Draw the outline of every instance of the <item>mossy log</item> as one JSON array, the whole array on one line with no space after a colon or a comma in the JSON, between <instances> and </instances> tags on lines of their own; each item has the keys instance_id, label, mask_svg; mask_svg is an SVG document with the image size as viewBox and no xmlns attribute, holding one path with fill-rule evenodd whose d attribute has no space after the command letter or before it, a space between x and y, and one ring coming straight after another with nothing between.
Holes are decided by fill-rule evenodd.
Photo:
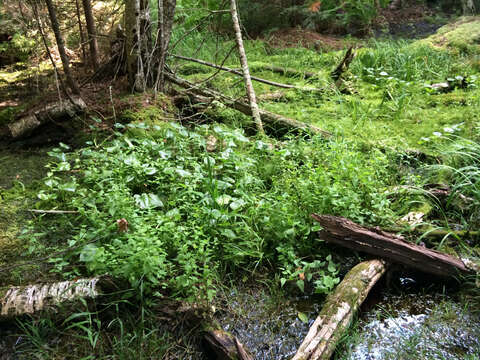
<instances>
[{"instance_id":1,"label":"mossy log","mask_svg":"<svg viewBox=\"0 0 480 360\"><path fill-rule=\"evenodd\" d=\"M304 71L300 71L296 69L292 68L282 67L272 65L268 65L262 64L264 65L251 65L250 68L256 71L270 71L288 77L308 79L318 76L318 74L313 72Z\"/></svg>"},{"instance_id":2,"label":"mossy log","mask_svg":"<svg viewBox=\"0 0 480 360\"><path fill-rule=\"evenodd\" d=\"M252 115L250 106L242 101L232 99L225 95L210 89L199 88L194 84L186 80L171 74L164 74L167 80L183 88L187 89L187 94L200 97L214 99L222 103L226 106L239 111L246 115L250 116ZM330 137L332 134L312 125L305 123L263 110L259 109L262 121L273 126L281 126L289 129L300 130L320 134L325 137Z\"/></svg>"},{"instance_id":3,"label":"mossy log","mask_svg":"<svg viewBox=\"0 0 480 360\"><path fill-rule=\"evenodd\" d=\"M72 97L72 101L65 100L46 105L45 107L28 115L21 117L7 126L7 128L0 133L6 133L7 137L14 139L20 138L29 134L41 125L49 121L59 121L68 118L72 118L77 114L86 110L86 103L79 97Z\"/></svg>"},{"instance_id":4,"label":"mossy log","mask_svg":"<svg viewBox=\"0 0 480 360\"><path fill-rule=\"evenodd\" d=\"M330 358L338 342L349 326L356 312L365 299L372 288L380 279L386 270L386 264L381 260L371 260L360 263L350 270L342 281L336 288L334 292L328 296L324 305L319 315L311 327L307 335L292 360L326 360Z\"/></svg>"},{"instance_id":5,"label":"mossy log","mask_svg":"<svg viewBox=\"0 0 480 360\"><path fill-rule=\"evenodd\" d=\"M17 286L8 288L3 290L0 300L0 320L8 320L15 317L47 311L54 311L62 305L81 299L91 299L103 294L106 290L112 288L112 284L109 278L105 277L96 277L92 278L79 279L71 281L65 281L53 283L43 283L24 286Z\"/></svg>"},{"instance_id":6,"label":"mossy log","mask_svg":"<svg viewBox=\"0 0 480 360\"><path fill-rule=\"evenodd\" d=\"M394 234L383 231L377 228L368 228L357 224L345 218L326 215L311 214L313 218L320 223L323 228L319 233L320 238L326 241L351 249L371 254L406 266L427 273L441 277L448 278L454 278L460 275L466 275L471 272L460 259L446 254L417 245L409 243L402 237Z\"/></svg>"},{"instance_id":7,"label":"mossy log","mask_svg":"<svg viewBox=\"0 0 480 360\"><path fill-rule=\"evenodd\" d=\"M206 332L204 337L207 347L214 353L217 360L253 360L253 358L245 349L235 336L225 331L220 329L212 330Z\"/></svg>"}]
</instances>

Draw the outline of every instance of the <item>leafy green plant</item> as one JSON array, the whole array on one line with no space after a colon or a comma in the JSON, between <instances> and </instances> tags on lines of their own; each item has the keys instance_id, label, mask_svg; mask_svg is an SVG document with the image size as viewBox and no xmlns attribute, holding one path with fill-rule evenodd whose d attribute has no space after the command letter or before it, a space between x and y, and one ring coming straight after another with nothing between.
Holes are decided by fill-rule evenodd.
<instances>
[{"instance_id":1,"label":"leafy green plant","mask_svg":"<svg viewBox=\"0 0 480 360\"><path fill-rule=\"evenodd\" d=\"M73 249L69 255L53 260L57 272L72 264L84 264L90 273L101 274L107 273L129 280L134 287L144 282L146 291L158 291L179 297L211 300L215 293L215 285L225 270L236 273L241 269L252 271L269 263L276 263L288 274L299 259L311 275L306 275L318 292L328 292L336 282L337 269L326 255L311 255L316 242L314 231L316 227L308 217L313 211L347 216L359 222L382 222L389 218L388 201L381 193L387 159L379 153L364 154L352 144L330 142L316 137L311 142L289 141L279 147L245 137L241 131L218 126L203 126L192 132L176 124L149 126L143 123L130 123L127 132L104 144L102 148L92 145L77 152L69 153L66 145L49 153L57 161L51 164L42 190L38 192L39 208L59 207L78 211L65 224L72 235L67 244ZM207 149L207 139L216 138L216 149ZM288 248L292 258L283 257L281 248Z\"/></svg>"}]
</instances>

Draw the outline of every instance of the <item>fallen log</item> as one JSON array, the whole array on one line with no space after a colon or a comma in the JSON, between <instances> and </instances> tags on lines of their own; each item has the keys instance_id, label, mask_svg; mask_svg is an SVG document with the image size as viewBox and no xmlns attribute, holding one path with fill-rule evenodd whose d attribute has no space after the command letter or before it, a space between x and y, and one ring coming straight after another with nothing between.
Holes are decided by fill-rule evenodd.
<instances>
[{"instance_id":1,"label":"fallen log","mask_svg":"<svg viewBox=\"0 0 480 360\"><path fill-rule=\"evenodd\" d=\"M360 263L350 270L342 281L336 288L334 292L328 296L322 309L319 315L311 327L307 335L292 360L328 360L333 353L338 342L349 326L356 312L365 299L372 288L380 279L386 270L386 264L381 260L371 260Z\"/></svg>"},{"instance_id":2,"label":"fallen log","mask_svg":"<svg viewBox=\"0 0 480 360\"><path fill-rule=\"evenodd\" d=\"M345 218L327 215L322 215L312 214L313 219L319 222L324 229L318 233L323 240L358 251L367 253L431 274L441 277L456 277L459 275L465 275L471 272L460 259L446 254L417 245L406 242L403 237L374 228L369 228L361 226Z\"/></svg>"},{"instance_id":3,"label":"fallen log","mask_svg":"<svg viewBox=\"0 0 480 360\"><path fill-rule=\"evenodd\" d=\"M249 105L239 100L236 100L210 89L200 88L194 84L186 80L173 75L174 74L165 74L166 79L171 82L186 89L188 94L201 97L214 99L221 102L226 106L239 111L246 115L250 116L252 115L251 110ZM325 137L330 137L332 134L315 126L292 119L273 113L269 112L265 110L259 109L261 120L265 123L272 125L280 125L291 129L307 131L319 134Z\"/></svg>"},{"instance_id":4,"label":"fallen log","mask_svg":"<svg viewBox=\"0 0 480 360\"><path fill-rule=\"evenodd\" d=\"M43 283L24 286L15 286L0 291L0 320L6 320L23 315L32 314L47 311L54 311L62 305L66 303L74 302L80 299L92 299L104 294L105 290L113 287L109 278L105 277L96 277L92 278L79 279L71 281L65 281L53 283Z\"/></svg>"},{"instance_id":5,"label":"fallen log","mask_svg":"<svg viewBox=\"0 0 480 360\"><path fill-rule=\"evenodd\" d=\"M244 347L235 336L225 331L220 329L212 330L206 332L204 338L207 346L215 355L217 360L253 360L253 357L246 351Z\"/></svg>"},{"instance_id":6,"label":"fallen log","mask_svg":"<svg viewBox=\"0 0 480 360\"><path fill-rule=\"evenodd\" d=\"M21 117L7 126L1 133L5 133L7 138L17 139L29 134L41 125L49 121L59 121L65 118L72 118L76 115L86 110L86 103L79 97L72 97L72 101L68 101L66 100L46 105L45 107L28 115Z\"/></svg>"},{"instance_id":7,"label":"fallen log","mask_svg":"<svg viewBox=\"0 0 480 360\"><path fill-rule=\"evenodd\" d=\"M174 54L173 57L184 60L197 63L206 66L225 71L239 76L243 76L242 72L237 70L215 64L202 60L183 56ZM252 80L269 85L282 88L289 89L294 89L304 91L325 91L323 89L300 87L293 85L286 84L280 83L265 79L254 76L250 76Z\"/></svg>"},{"instance_id":8,"label":"fallen log","mask_svg":"<svg viewBox=\"0 0 480 360\"><path fill-rule=\"evenodd\" d=\"M256 71L257 70L264 70L273 72L284 76L289 77L308 79L318 76L318 74L313 72L306 72L297 70L297 69L281 67L272 65L251 65L251 69Z\"/></svg>"}]
</instances>

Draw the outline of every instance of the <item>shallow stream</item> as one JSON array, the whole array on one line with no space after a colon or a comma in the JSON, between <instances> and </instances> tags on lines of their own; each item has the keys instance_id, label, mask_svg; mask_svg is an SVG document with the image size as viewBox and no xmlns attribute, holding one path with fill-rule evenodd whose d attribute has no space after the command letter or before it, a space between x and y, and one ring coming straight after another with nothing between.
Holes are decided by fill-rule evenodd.
<instances>
[{"instance_id":1,"label":"shallow stream","mask_svg":"<svg viewBox=\"0 0 480 360\"><path fill-rule=\"evenodd\" d=\"M335 359L350 360L428 359L480 359L480 314L471 313L469 308L456 300L454 294L450 295L441 289L409 288L407 286L403 289L376 289L367 301L359 318L352 327L350 334L338 348ZM321 299L316 302L307 298L300 298L289 300L269 296L263 293L249 290L234 290L229 295L228 311L219 312L219 320L226 330L235 334L257 360L278 360L291 359L300 345L321 308ZM308 323L302 322L299 317L300 312L308 316Z\"/></svg>"}]
</instances>

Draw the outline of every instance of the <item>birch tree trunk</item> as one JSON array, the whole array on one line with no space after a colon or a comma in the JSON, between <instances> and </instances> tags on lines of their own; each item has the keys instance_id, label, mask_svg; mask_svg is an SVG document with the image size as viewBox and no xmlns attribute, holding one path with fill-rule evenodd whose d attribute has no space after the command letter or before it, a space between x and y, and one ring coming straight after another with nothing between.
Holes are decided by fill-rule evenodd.
<instances>
[{"instance_id":1,"label":"birch tree trunk","mask_svg":"<svg viewBox=\"0 0 480 360\"><path fill-rule=\"evenodd\" d=\"M87 27L87 33L90 50L90 55L92 64L95 71L97 71L99 67L98 50L98 44L96 36L96 29L95 22L92 11L91 0L82 0L85 16Z\"/></svg>"},{"instance_id":2,"label":"birch tree trunk","mask_svg":"<svg viewBox=\"0 0 480 360\"><path fill-rule=\"evenodd\" d=\"M254 121L259 132L259 133L264 134L263 126L253 86L251 79L246 55L243 43L239 21L237 8L236 4L236 0L231 0L231 13L237 46L238 50L243 73L246 90Z\"/></svg>"},{"instance_id":3,"label":"birch tree trunk","mask_svg":"<svg viewBox=\"0 0 480 360\"><path fill-rule=\"evenodd\" d=\"M67 83L73 94L77 95L81 94L77 84L74 79L70 70L70 65L68 57L65 50L64 41L60 31L60 29L56 14L56 11L52 2L52 0L44 0L47 6L52 27L56 40L59 53L62 63Z\"/></svg>"}]
</instances>

